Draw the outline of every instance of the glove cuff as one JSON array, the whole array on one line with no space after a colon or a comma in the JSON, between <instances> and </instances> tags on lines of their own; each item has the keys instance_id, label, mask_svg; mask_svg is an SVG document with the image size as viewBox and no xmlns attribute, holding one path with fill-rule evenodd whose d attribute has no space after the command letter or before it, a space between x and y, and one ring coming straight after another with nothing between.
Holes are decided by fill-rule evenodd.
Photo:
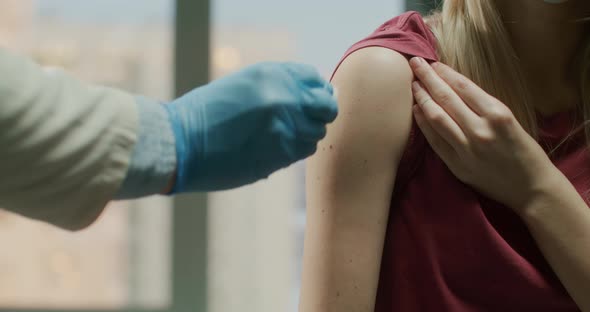
<instances>
[{"instance_id":1,"label":"glove cuff","mask_svg":"<svg viewBox=\"0 0 590 312\"><path fill-rule=\"evenodd\" d=\"M160 193L165 189L174 173L177 162L175 146L175 139L169 118L165 108L159 103L144 97L136 97L136 102L139 109L139 129L138 140L132 154L128 171L125 179L115 199L127 199L141 197Z\"/></svg>"}]
</instances>

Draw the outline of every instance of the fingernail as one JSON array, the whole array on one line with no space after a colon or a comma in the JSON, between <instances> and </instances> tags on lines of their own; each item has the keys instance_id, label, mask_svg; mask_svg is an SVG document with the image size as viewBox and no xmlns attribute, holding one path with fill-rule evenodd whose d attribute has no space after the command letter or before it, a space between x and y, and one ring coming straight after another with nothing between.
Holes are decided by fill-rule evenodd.
<instances>
[{"instance_id":1,"label":"fingernail","mask_svg":"<svg viewBox=\"0 0 590 312\"><path fill-rule=\"evenodd\" d=\"M416 68L421 66L422 65L422 61L420 57L412 57L414 58L410 59L410 63L411 67Z\"/></svg>"},{"instance_id":2,"label":"fingernail","mask_svg":"<svg viewBox=\"0 0 590 312\"><path fill-rule=\"evenodd\" d=\"M435 62L430 65L435 69L437 69L440 65L440 63L439 62Z\"/></svg>"}]
</instances>

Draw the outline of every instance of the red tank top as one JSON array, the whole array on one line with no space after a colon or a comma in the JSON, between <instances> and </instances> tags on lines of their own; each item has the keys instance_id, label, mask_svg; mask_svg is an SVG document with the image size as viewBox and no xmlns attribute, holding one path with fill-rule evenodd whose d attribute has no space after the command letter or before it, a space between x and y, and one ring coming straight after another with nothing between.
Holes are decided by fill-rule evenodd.
<instances>
[{"instance_id":1,"label":"red tank top","mask_svg":"<svg viewBox=\"0 0 590 312\"><path fill-rule=\"evenodd\" d=\"M524 224L509 208L483 196L457 179L430 147L414 121L408 143L399 166L391 202L375 310L381 312L404 311L579 311L575 304L547 263ZM419 56L432 61L437 61L435 38L418 13L408 12L385 23L367 38L352 46L346 53L343 59L355 51L366 47L377 46L394 50L409 57ZM581 135L573 139L577 143L564 145L552 160L582 194L590 188L590 160ZM573 124L571 112L540 119L541 135L540 140L547 151L568 134Z\"/></svg>"}]
</instances>

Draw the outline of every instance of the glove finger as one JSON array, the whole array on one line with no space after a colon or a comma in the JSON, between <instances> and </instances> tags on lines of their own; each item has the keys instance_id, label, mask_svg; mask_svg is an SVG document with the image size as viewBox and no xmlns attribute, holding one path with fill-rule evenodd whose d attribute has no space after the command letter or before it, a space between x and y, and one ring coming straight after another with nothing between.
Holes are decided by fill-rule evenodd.
<instances>
[{"instance_id":1,"label":"glove finger","mask_svg":"<svg viewBox=\"0 0 590 312\"><path fill-rule=\"evenodd\" d=\"M325 137L326 133L326 127L325 123L309 117L299 112L298 114L292 114L295 125L296 130L296 134L298 139L310 142L316 142L320 140Z\"/></svg>"},{"instance_id":2,"label":"glove finger","mask_svg":"<svg viewBox=\"0 0 590 312\"><path fill-rule=\"evenodd\" d=\"M304 95L303 111L308 117L325 123L333 122L336 118L338 113L338 109L337 102L335 98L332 94L325 89L315 88L310 90Z\"/></svg>"},{"instance_id":3,"label":"glove finger","mask_svg":"<svg viewBox=\"0 0 590 312\"><path fill-rule=\"evenodd\" d=\"M297 150L298 160L301 160L306 158L314 154L317 150L317 143L315 142L307 142L301 141L303 142L298 142L297 146Z\"/></svg>"},{"instance_id":4,"label":"glove finger","mask_svg":"<svg viewBox=\"0 0 590 312\"><path fill-rule=\"evenodd\" d=\"M305 119L296 121L293 117L292 121L297 124L293 125L283 121L274 123L273 128L273 132L278 133L281 137L278 142L281 147L281 154L287 157L283 160L288 162L285 163L281 162L280 168L287 166L294 162L306 157L316 151L317 141L324 137L326 133L325 126L319 122Z\"/></svg>"},{"instance_id":5,"label":"glove finger","mask_svg":"<svg viewBox=\"0 0 590 312\"><path fill-rule=\"evenodd\" d=\"M305 86L310 87L324 87L329 84L320 74L315 67L306 64L290 63L285 63L285 68L292 76L295 80L302 82Z\"/></svg>"}]
</instances>

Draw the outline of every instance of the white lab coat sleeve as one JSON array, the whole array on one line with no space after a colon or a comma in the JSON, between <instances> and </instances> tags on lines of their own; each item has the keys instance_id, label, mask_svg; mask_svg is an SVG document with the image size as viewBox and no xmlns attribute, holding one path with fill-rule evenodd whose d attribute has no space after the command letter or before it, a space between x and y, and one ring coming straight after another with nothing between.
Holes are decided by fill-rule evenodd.
<instances>
[{"instance_id":1,"label":"white lab coat sleeve","mask_svg":"<svg viewBox=\"0 0 590 312\"><path fill-rule=\"evenodd\" d=\"M134 96L117 90L85 84L63 73L48 73L33 62L0 49L0 207L30 218L41 220L69 230L76 230L86 227L96 219L116 192L124 179L137 137L138 125L138 109Z\"/></svg>"}]
</instances>

